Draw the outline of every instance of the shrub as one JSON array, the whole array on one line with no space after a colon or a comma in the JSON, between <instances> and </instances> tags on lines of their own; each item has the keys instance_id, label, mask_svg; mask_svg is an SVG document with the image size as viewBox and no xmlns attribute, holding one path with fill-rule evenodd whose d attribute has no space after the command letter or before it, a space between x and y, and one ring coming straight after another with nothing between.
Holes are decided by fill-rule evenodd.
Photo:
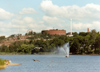
<instances>
[{"instance_id":1,"label":"shrub","mask_svg":"<svg viewBox=\"0 0 100 72\"><path fill-rule=\"evenodd\" d=\"M0 65L5 65L6 60L0 59Z\"/></svg>"}]
</instances>

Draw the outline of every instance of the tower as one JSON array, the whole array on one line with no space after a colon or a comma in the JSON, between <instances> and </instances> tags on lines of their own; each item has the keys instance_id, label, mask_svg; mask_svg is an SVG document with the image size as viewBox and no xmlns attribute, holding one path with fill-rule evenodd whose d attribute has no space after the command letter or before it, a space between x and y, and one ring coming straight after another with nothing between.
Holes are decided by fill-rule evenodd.
<instances>
[{"instance_id":1,"label":"tower","mask_svg":"<svg viewBox=\"0 0 100 72\"><path fill-rule=\"evenodd\" d=\"M72 35L72 18L71 21L71 30L70 34Z\"/></svg>"},{"instance_id":2,"label":"tower","mask_svg":"<svg viewBox=\"0 0 100 72\"><path fill-rule=\"evenodd\" d=\"M89 32L89 28L88 27L87 32Z\"/></svg>"}]
</instances>

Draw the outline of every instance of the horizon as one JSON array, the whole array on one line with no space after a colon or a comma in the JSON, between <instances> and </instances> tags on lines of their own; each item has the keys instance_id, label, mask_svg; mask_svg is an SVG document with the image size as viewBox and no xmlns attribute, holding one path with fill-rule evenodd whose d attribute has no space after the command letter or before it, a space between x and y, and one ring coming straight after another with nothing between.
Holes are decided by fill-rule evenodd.
<instances>
[{"instance_id":1,"label":"horizon","mask_svg":"<svg viewBox=\"0 0 100 72\"><path fill-rule=\"evenodd\" d=\"M55 0L37 0L39 1L33 0L14 0L5 1L7 0L1 0L0 5L0 27L1 25L0 32L0 36L9 36L13 34L24 34L30 29L34 31L35 32L41 32L43 30L57 29L61 30L62 29L66 30L66 34L68 32L70 32L70 20L72 17L72 32L78 32L76 33L83 32L87 32L87 28L89 28L90 31L94 29L99 32L100 30L99 25L100 27L100 16L99 18L100 12L100 1L96 0L95 1L93 0L89 1L91 0L83 1L83 2L79 0L65 0L61 1Z\"/></svg>"}]
</instances>

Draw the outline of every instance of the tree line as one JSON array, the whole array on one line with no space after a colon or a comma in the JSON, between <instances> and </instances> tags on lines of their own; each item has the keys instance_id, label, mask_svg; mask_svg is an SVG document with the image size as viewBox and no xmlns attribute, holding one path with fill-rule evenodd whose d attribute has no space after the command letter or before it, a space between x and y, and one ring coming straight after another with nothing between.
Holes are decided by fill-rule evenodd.
<instances>
[{"instance_id":1,"label":"tree line","mask_svg":"<svg viewBox=\"0 0 100 72\"><path fill-rule=\"evenodd\" d=\"M32 32L25 34L26 35L31 35L26 39L29 39L29 41L20 41L20 40L15 42L8 46L2 45L0 48L0 52L10 53L17 52L15 53L28 54L38 54L40 52L51 52L56 50L58 46L62 46L64 44L68 42L70 43L70 53L75 54L100 54L100 36L99 32L96 32L96 30L92 30L91 32L87 32L73 33L73 37L69 37L66 35L50 35L45 33L45 34L38 33ZM13 36L12 34L10 37ZM38 39L39 37L39 41Z\"/></svg>"}]
</instances>

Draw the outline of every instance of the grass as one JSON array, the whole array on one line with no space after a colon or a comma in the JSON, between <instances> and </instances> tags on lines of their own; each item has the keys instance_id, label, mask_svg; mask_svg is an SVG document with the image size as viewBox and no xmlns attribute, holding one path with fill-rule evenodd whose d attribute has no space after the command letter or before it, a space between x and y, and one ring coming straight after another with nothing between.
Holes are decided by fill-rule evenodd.
<instances>
[{"instance_id":1,"label":"grass","mask_svg":"<svg viewBox=\"0 0 100 72\"><path fill-rule=\"evenodd\" d=\"M18 55L23 54L25 53L21 53L11 52L0 52L0 55Z\"/></svg>"},{"instance_id":2,"label":"grass","mask_svg":"<svg viewBox=\"0 0 100 72\"><path fill-rule=\"evenodd\" d=\"M48 55L52 54L52 55L56 53L54 52L40 52L36 54L43 55Z\"/></svg>"},{"instance_id":3,"label":"grass","mask_svg":"<svg viewBox=\"0 0 100 72\"><path fill-rule=\"evenodd\" d=\"M11 53L7 52L0 52L0 55L25 55L29 53L19 53L13 52ZM55 52L37 52L39 53L34 53L34 55L40 54L38 55L44 55L55 54ZM30 53L29 54L30 56Z\"/></svg>"}]
</instances>

